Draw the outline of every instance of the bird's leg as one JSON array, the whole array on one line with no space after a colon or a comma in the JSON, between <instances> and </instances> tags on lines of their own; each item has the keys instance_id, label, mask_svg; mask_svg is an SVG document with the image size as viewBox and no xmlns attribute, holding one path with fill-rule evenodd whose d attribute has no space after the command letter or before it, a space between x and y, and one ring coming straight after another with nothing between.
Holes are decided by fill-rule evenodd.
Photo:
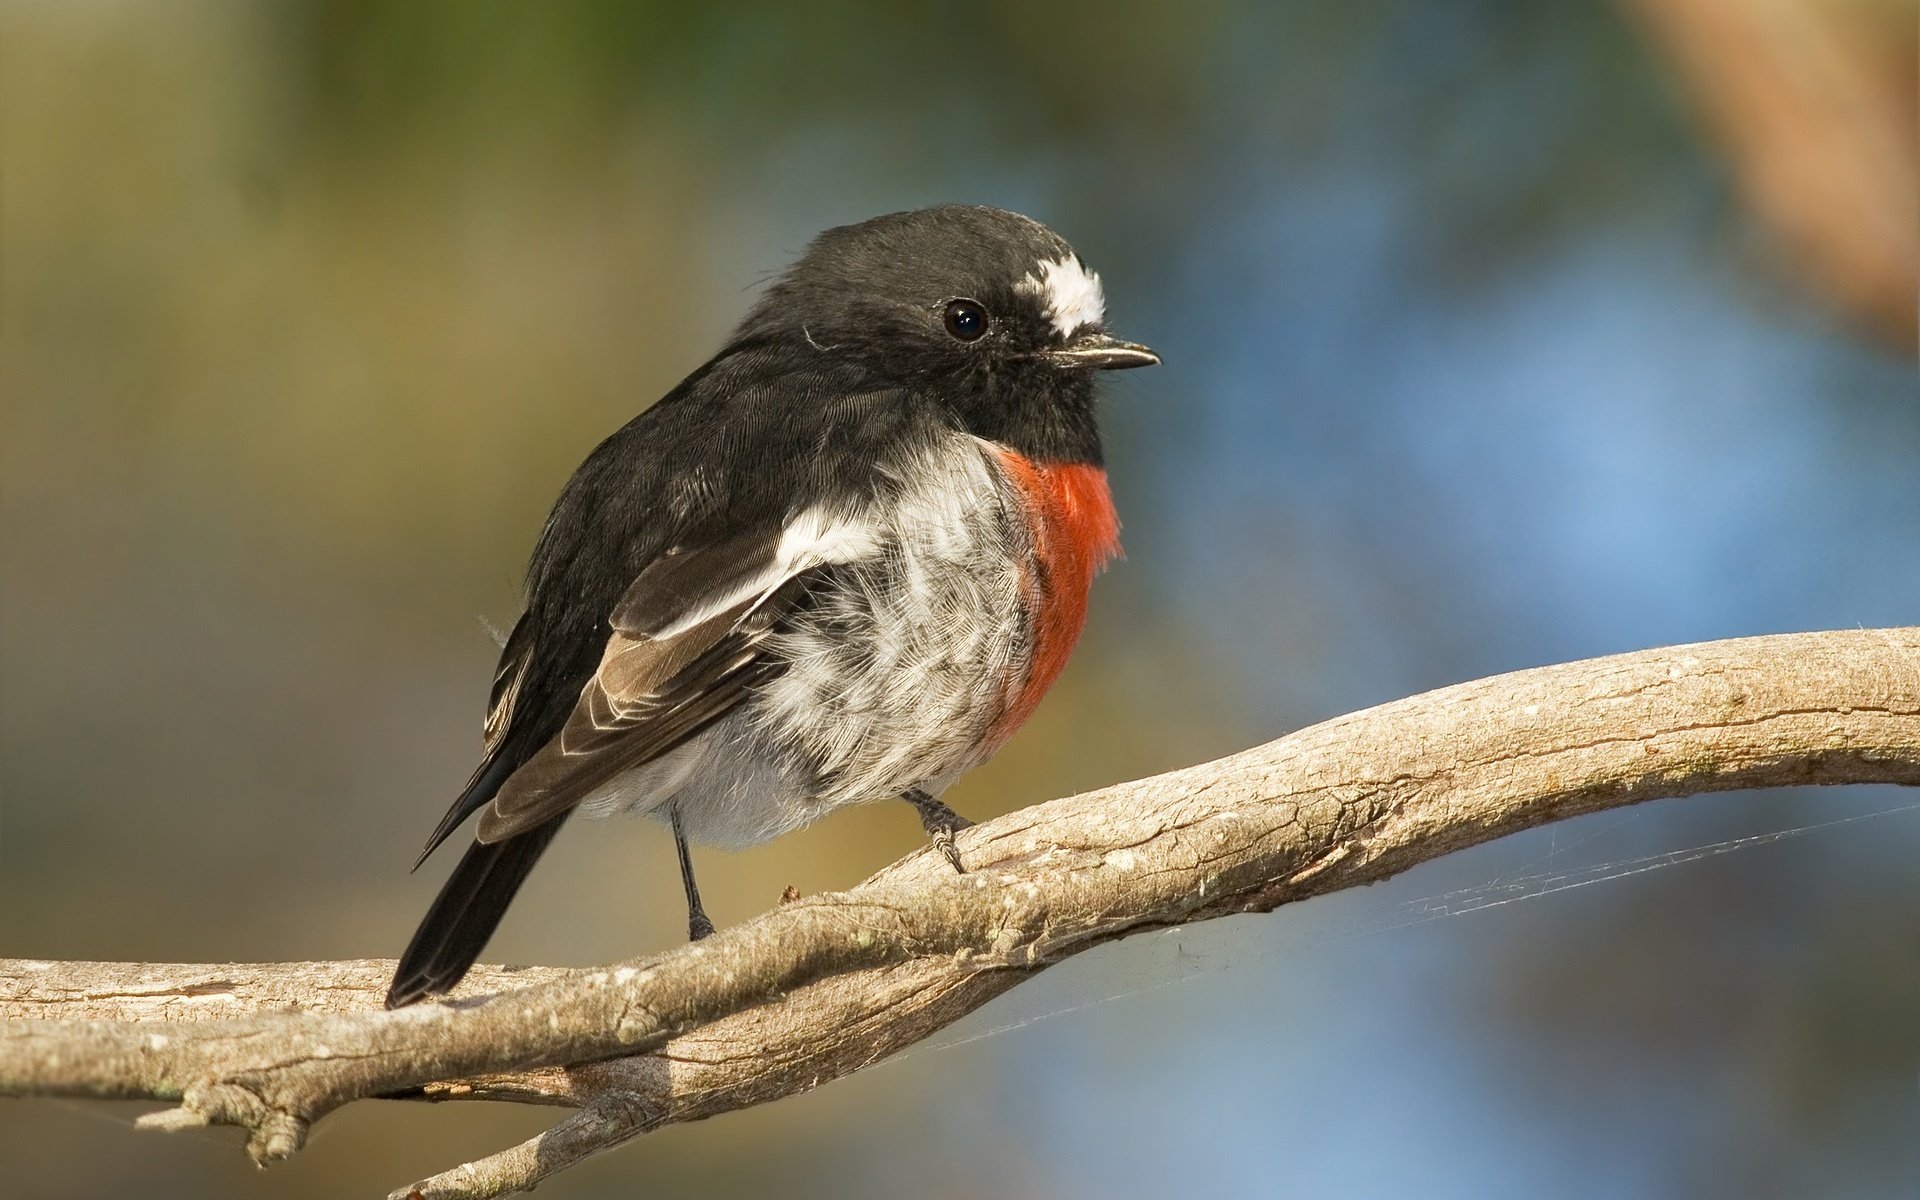
<instances>
[{"instance_id":1,"label":"bird's leg","mask_svg":"<svg viewBox=\"0 0 1920 1200\"><path fill-rule=\"evenodd\" d=\"M921 789L915 788L905 792L902 797L916 808L924 829L932 837L933 843L958 873L966 873L953 837L956 832L971 827L973 823L956 813L944 803Z\"/></svg>"},{"instance_id":2,"label":"bird's leg","mask_svg":"<svg viewBox=\"0 0 1920 1200\"><path fill-rule=\"evenodd\" d=\"M704 911L696 885L692 868L688 843L684 835L678 807L674 806L671 815L671 820L688 909L689 935L690 941L698 941L715 933L715 927Z\"/></svg>"}]
</instances>

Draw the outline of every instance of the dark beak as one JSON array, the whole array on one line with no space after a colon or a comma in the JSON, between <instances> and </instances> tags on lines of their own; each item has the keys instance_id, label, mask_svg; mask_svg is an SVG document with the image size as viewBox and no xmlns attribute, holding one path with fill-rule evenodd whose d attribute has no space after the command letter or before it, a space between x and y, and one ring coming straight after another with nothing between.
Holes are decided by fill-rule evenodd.
<instances>
[{"instance_id":1,"label":"dark beak","mask_svg":"<svg viewBox=\"0 0 1920 1200\"><path fill-rule=\"evenodd\" d=\"M1077 334L1064 348L1042 352L1040 357L1060 367L1108 370L1158 365L1161 358L1145 346L1121 340L1103 332L1089 331Z\"/></svg>"}]
</instances>

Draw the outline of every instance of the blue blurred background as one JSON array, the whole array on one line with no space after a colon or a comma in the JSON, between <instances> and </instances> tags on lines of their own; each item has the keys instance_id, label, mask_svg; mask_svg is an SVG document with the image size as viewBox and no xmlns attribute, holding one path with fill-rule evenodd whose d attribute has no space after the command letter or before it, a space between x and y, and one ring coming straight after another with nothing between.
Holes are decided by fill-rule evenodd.
<instances>
[{"instance_id":1,"label":"blue blurred background","mask_svg":"<svg viewBox=\"0 0 1920 1200\"><path fill-rule=\"evenodd\" d=\"M552 494L593 443L704 360L772 273L822 227L950 198L1022 209L1061 230L1104 275L1114 327L1163 351L1165 367L1116 380L1106 420L1128 555L1101 583L1079 657L1031 727L950 798L973 817L1223 754L1314 720L1471 676L1653 645L1772 631L1913 623L1920 584L1920 406L1907 315L1868 312L1750 186L1756 167L1797 151L1748 140L1662 7L1491 0L1153 4L327 4L0 5L0 376L6 407L0 644L0 955L247 961L392 955L447 868L405 869L472 762L494 649L480 621L511 622L521 566ZM997 1196L1890 1197L1920 1188L1920 812L1897 790L1853 790L1698 798L1539 830L1338 898L1114 945L1051 972L902 1059L802 1098L658 1135L553 1180L542 1196ZM135 1134L132 1107L14 1103L0 1129L9 1196L366 1196L536 1133L554 1113L476 1106L362 1105L321 1125L307 1153L261 1177L229 1137ZM492 960L589 964L673 943L682 918L668 839L650 823L570 829L491 946ZM743 920L781 893L845 887L922 840L907 808L877 806L748 853L700 858L714 917ZM1911 106L1912 4L1854 0L1825 6L1869 68Z\"/></svg>"}]
</instances>

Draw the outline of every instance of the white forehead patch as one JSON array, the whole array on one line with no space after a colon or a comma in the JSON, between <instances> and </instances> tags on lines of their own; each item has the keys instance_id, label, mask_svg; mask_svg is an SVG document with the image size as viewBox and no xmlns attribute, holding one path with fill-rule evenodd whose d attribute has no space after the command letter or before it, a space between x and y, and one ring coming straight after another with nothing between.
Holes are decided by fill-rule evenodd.
<instances>
[{"instance_id":1,"label":"white forehead patch","mask_svg":"<svg viewBox=\"0 0 1920 1200\"><path fill-rule=\"evenodd\" d=\"M1104 297L1098 275L1090 271L1075 257L1040 262L1036 271L1028 274L1016 284L1016 290L1041 298L1051 322L1063 337L1071 336L1080 327L1102 323L1104 316Z\"/></svg>"}]
</instances>

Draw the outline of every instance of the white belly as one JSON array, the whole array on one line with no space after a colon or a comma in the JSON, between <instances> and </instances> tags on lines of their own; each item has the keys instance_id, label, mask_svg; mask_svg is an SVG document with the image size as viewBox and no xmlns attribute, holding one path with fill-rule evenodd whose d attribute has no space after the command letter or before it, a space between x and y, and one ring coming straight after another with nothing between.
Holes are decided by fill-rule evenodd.
<instances>
[{"instance_id":1,"label":"white belly","mask_svg":"<svg viewBox=\"0 0 1920 1200\"><path fill-rule=\"evenodd\" d=\"M692 840L734 846L754 844L800 827L835 808L921 789L936 795L985 756L988 736L1029 667L1031 637L1023 598L1031 549L1017 501L981 441L957 434L911 471L903 471L876 524L880 553L832 566L809 608L770 641L768 652L786 668L739 708L683 747L620 777L581 804L590 816L639 809L664 820L672 805Z\"/></svg>"}]
</instances>

